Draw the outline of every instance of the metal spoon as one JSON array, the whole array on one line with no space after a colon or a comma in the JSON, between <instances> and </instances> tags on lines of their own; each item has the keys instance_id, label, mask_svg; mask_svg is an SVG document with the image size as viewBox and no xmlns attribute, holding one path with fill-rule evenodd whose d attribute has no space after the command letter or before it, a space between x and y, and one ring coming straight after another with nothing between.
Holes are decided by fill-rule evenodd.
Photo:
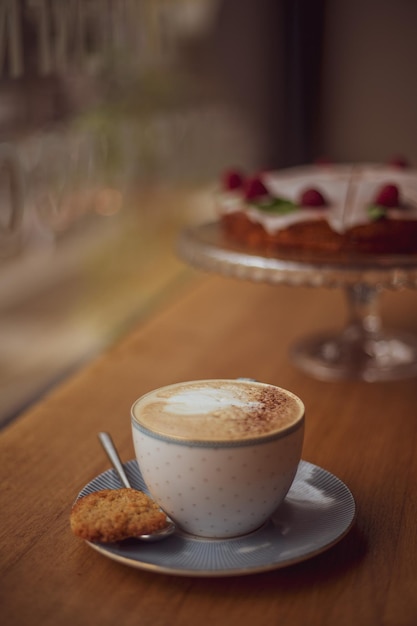
<instances>
[{"instance_id":1,"label":"metal spoon","mask_svg":"<svg viewBox=\"0 0 417 626\"><path fill-rule=\"evenodd\" d=\"M128 488L132 488L132 487L128 479L114 443L109 433L105 432L99 432L98 437L107 455L118 475L124 487ZM136 536L135 538L149 542L162 540L174 533L176 529L175 523L167 516L168 525L162 529L161 529L150 534L144 534Z\"/></svg>"}]
</instances>

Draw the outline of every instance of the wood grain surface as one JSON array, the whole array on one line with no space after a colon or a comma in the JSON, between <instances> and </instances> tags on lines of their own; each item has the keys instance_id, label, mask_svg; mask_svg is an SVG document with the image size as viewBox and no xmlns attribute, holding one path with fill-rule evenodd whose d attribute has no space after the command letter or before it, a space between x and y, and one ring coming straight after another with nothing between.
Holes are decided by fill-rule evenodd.
<instances>
[{"instance_id":1,"label":"wood grain surface","mask_svg":"<svg viewBox=\"0 0 417 626\"><path fill-rule=\"evenodd\" d=\"M294 340L315 330L342 327L346 311L341 291L264 285L213 276L201 276L178 292L148 320L144 320L110 350L55 389L0 433L1 494L0 499L0 612L3 625L107 626L189 626L199 624L254 626L274 625L411 626L417 623L417 383L415 379L383 383L317 381L298 371L289 360L289 349ZM307 408L306 431L303 458L331 471L348 485L357 501L357 520L348 535L333 548L303 563L267 573L229 578L179 577L133 569L103 557L70 533L69 510L80 488L110 466L96 439L98 431L110 430L125 461L134 456L130 430L130 406L139 395L158 386L186 379L250 377L288 388L302 398ZM417 299L415 291L384 292L381 303L384 325L417 333Z\"/></svg>"}]
</instances>

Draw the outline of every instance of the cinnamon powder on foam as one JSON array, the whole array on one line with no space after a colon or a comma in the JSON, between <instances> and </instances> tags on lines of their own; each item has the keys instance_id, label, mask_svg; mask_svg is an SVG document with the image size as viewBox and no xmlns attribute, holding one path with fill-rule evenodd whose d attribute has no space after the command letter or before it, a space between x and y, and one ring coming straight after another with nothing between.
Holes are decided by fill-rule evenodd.
<instances>
[{"instance_id":1,"label":"cinnamon powder on foam","mask_svg":"<svg viewBox=\"0 0 417 626\"><path fill-rule=\"evenodd\" d=\"M166 434L199 438L203 440L230 439L248 438L265 435L285 428L295 422L300 414L300 408L297 400L279 389L272 386L244 386L240 389L232 384L233 390L241 401L243 400L246 406L229 404L226 408L211 411L205 417L199 416L195 423L191 415L187 417L186 435L174 416L158 424L152 419L155 430ZM166 412L161 401L151 403L154 413L156 406L160 404L160 411L156 410L156 414L162 415ZM160 397L171 397L170 389L164 393L159 393Z\"/></svg>"},{"instance_id":2,"label":"cinnamon powder on foam","mask_svg":"<svg viewBox=\"0 0 417 626\"><path fill-rule=\"evenodd\" d=\"M295 400L272 388L264 388L260 390L256 390L253 394L253 399L258 405L251 410L244 422L246 432L252 432L260 434L278 430L291 424L295 419L298 412L293 412Z\"/></svg>"}]
</instances>

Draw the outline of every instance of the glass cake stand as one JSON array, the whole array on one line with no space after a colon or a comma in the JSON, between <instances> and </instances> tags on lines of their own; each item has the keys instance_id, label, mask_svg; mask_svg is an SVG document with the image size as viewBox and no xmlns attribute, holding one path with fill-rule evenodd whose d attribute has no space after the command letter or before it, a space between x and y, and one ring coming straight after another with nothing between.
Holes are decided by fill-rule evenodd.
<instances>
[{"instance_id":1,"label":"glass cake stand","mask_svg":"<svg viewBox=\"0 0 417 626\"><path fill-rule=\"evenodd\" d=\"M371 382L407 378L417 376L417 337L401 332L389 332L383 329L379 312L379 296L383 289L417 288L417 256L349 256L336 260L323 256L303 254L268 255L231 244L223 236L219 223L215 222L189 227L181 232L178 243L178 255L191 265L204 270L251 281L296 286L343 288L346 294L347 320L345 327L338 333L325 332L301 339L291 349L292 360L301 369L313 377L323 380L357 379Z\"/></svg>"}]
</instances>

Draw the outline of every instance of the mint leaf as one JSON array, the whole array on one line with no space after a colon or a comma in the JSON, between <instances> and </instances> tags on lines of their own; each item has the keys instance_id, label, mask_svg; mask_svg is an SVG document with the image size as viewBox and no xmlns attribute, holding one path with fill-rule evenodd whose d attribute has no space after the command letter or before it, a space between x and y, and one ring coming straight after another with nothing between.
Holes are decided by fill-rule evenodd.
<instances>
[{"instance_id":1,"label":"mint leaf","mask_svg":"<svg viewBox=\"0 0 417 626\"><path fill-rule=\"evenodd\" d=\"M273 197L269 197L267 198L263 198L258 201L251 201L251 204L261 211L283 215L296 211L299 207L294 203L285 199Z\"/></svg>"},{"instance_id":2,"label":"mint leaf","mask_svg":"<svg viewBox=\"0 0 417 626\"><path fill-rule=\"evenodd\" d=\"M367 211L369 217L372 221L376 221L385 217L386 217L387 213L386 207L384 207L380 205L375 204L373 205L368 206Z\"/></svg>"}]
</instances>

